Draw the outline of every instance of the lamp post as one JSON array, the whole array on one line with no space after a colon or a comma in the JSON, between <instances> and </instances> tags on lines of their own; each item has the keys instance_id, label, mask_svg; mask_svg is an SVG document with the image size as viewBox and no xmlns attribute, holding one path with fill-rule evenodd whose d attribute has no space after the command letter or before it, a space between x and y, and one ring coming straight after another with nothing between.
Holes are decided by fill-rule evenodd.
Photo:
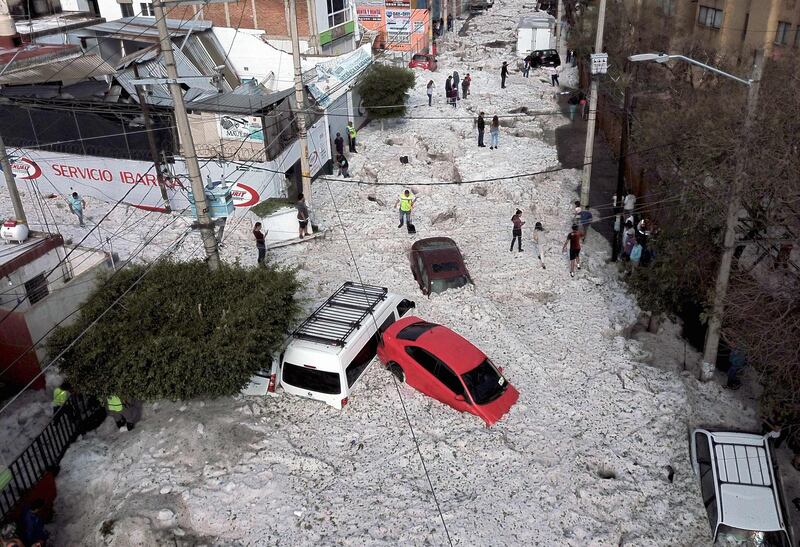
<instances>
[{"instance_id":1,"label":"lamp post","mask_svg":"<svg viewBox=\"0 0 800 547\"><path fill-rule=\"evenodd\" d=\"M736 155L735 171L728 198L723 247L715 288L712 310L708 323L708 328L704 348L703 363L700 373L700 380L707 380L711 378L716 362L725 301L729 281L735 242L735 229L738 223L738 214L741 207L740 196L745 180L745 170L747 158L744 149L755 118L760 82L763 66L763 52L759 50L756 54L750 79L743 79L701 62L681 55L673 55L662 53L647 53L631 55L627 58L633 62L652 62L665 63L671 60L681 60L748 86L748 91L743 128L743 137L740 151Z\"/></svg>"}]
</instances>

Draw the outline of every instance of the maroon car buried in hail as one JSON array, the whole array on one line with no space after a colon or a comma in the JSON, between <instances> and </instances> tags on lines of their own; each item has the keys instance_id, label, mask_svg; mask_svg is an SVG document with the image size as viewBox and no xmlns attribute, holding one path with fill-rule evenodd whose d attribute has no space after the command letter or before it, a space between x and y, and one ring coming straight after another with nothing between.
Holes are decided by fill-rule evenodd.
<instances>
[{"instance_id":1,"label":"maroon car buried in hail","mask_svg":"<svg viewBox=\"0 0 800 547\"><path fill-rule=\"evenodd\" d=\"M483 352L459 335L446 327L424 321L418 317L408 316L394 323L385 331L377 351L379 360L400 380L429 396L460 411L472 413L481 418L490 426L497 422L517 401L519 393L508 381Z\"/></svg>"}]
</instances>

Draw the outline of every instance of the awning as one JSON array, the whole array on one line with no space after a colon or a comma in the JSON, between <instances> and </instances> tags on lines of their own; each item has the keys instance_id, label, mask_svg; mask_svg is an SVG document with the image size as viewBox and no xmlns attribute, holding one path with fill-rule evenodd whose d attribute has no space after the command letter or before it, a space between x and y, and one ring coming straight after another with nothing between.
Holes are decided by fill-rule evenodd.
<instances>
[{"instance_id":1,"label":"awning","mask_svg":"<svg viewBox=\"0 0 800 547\"><path fill-rule=\"evenodd\" d=\"M86 55L82 52L47 62L37 63L27 63L16 70L12 66L0 78L0 84L7 84L18 85L62 81L72 82L84 80L88 78L105 76L116 73L114 68L107 63L97 54Z\"/></svg>"}]
</instances>

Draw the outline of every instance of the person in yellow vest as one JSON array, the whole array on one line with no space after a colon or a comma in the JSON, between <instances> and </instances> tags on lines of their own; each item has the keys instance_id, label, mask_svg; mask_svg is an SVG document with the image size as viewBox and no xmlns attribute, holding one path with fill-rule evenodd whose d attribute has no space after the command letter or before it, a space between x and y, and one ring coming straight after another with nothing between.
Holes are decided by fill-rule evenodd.
<instances>
[{"instance_id":1,"label":"person in yellow vest","mask_svg":"<svg viewBox=\"0 0 800 547\"><path fill-rule=\"evenodd\" d=\"M115 421L117 427L120 428L127 426L126 420L123 414L124 404L119 396L112 394L107 399L107 409L108 413Z\"/></svg>"},{"instance_id":2,"label":"person in yellow vest","mask_svg":"<svg viewBox=\"0 0 800 547\"><path fill-rule=\"evenodd\" d=\"M401 194L401 195L398 201L399 205L399 218L400 222L398 228L402 227L405 221L410 225L412 224L411 213L416 198L414 194L407 189Z\"/></svg>"},{"instance_id":3,"label":"person in yellow vest","mask_svg":"<svg viewBox=\"0 0 800 547\"><path fill-rule=\"evenodd\" d=\"M354 126L352 121L349 121L347 127L348 139L349 151L352 153L357 153L356 146L356 140L357 132Z\"/></svg>"},{"instance_id":4,"label":"person in yellow vest","mask_svg":"<svg viewBox=\"0 0 800 547\"><path fill-rule=\"evenodd\" d=\"M59 386L54 389L52 405L53 405L53 414L57 413L67 402L71 394L71 385L66 381Z\"/></svg>"}]
</instances>

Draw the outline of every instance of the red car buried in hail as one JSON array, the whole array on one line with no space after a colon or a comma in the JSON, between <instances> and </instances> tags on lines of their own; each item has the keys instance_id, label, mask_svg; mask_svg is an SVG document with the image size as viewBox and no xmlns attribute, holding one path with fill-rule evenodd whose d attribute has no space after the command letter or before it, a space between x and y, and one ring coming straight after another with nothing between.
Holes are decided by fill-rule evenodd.
<instances>
[{"instance_id":1,"label":"red car buried in hail","mask_svg":"<svg viewBox=\"0 0 800 547\"><path fill-rule=\"evenodd\" d=\"M446 327L425 321L410 315L394 323L384 332L377 351L378 358L397 378L429 396L460 411L474 414L482 418L489 427L500 419L518 399L519 393L508 381L483 352L459 335Z\"/></svg>"}]
</instances>

